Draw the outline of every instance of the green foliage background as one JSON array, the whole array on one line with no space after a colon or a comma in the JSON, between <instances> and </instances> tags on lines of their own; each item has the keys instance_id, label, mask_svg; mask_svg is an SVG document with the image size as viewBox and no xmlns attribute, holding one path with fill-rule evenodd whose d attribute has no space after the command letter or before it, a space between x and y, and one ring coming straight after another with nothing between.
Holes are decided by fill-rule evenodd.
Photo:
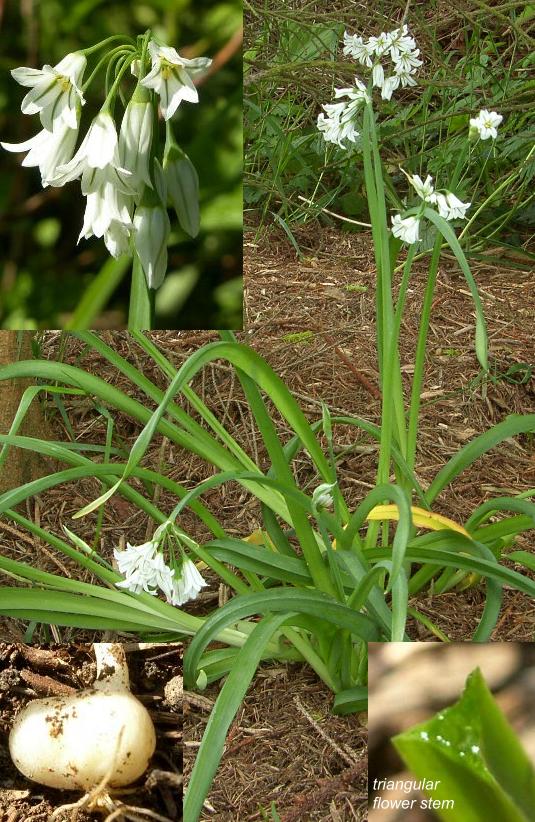
<instances>
[{"instance_id":1,"label":"green foliage background","mask_svg":"<svg viewBox=\"0 0 535 822\"><path fill-rule=\"evenodd\" d=\"M177 139L198 168L201 191L201 234L190 241L172 218L168 276L157 296L157 328L240 328L242 323L242 53L238 47L227 61L201 85L199 105L182 104L172 121ZM0 4L0 140L18 143L40 131L39 117L23 116L19 108L25 90L12 79L9 70L22 65L41 67L45 62L54 65L68 52L88 46L119 32L135 36L150 27L159 37L186 55L215 56L240 30L242 23L242 0L147 0L143 2L92 0L36 0L28 2L10 0ZM39 170L20 167L22 156L0 150L0 328L69 328L74 310L103 267L110 260L102 240L77 241L83 220L84 201L75 182L59 189L41 187ZM116 328L125 326L129 292L129 268L122 277L113 267L109 273L120 281L106 305L91 323L92 327ZM81 128L102 104L104 75L100 73L89 91Z\"/></svg>"}]
</instances>

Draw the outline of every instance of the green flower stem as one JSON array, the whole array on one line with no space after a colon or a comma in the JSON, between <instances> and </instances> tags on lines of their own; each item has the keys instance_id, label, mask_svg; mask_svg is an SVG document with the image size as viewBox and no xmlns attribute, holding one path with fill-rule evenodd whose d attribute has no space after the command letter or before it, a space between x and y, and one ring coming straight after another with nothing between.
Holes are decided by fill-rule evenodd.
<instances>
[{"instance_id":1,"label":"green flower stem","mask_svg":"<svg viewBox=\"0 0 535 822\"><path fill-rule=\"evenodd\" d=\"M373 170L371 152L368 137L368 124L369 118L368 107L364 113L364 139L362 143L364 174L369 210L369 214L372 227L372 235L377 272L376 291L376 304L377 348L379 372L382 373L384 355L383 344L384 337L383 332L383 312L382 305L383 301L381 272L382 268L382 258L378 251L381 246L381 240L377 212L378 208L376 186Z\"/></svg>"},{"instance_id":2,"label":"green flower stem","mask_svg":"<svg viewBox=\"0 0 535 822\"><path fill-rule=\"evenodd\" d=\"M408 467L414 469L416 453L416 445L420 405L425 363L425 357L432 304L442 244L442 236L438 233L435 241L422 308L420 326L417 344L409 414L406 458Z\"/></svg>"},{"instance_id":3,"label":"green flower stem","mask_svg":"<svg viewBox=\"0 0 535 822\"><path fill-rule=\"evenodd\" d=\"M126 45L126 44L135 48L135 41L130 37L126 35L118 34L120 35L113 35L94 45L83 49L79 49L78 51L86 56L86 57L106 46L110 43L115 41L120 40Z\"/></svg>"},{"instance_id":4,"label":"green flower stem","mask_svg":"<svg viewBox=\"0 0 535 822\"><path fill-rule=\"evenodd\" d=\"M106 62L110 61L111 64L118 54L135 53L135 50L130 46L124 46L124 45L112 50L104 55L99 61L88 78L84 83L82 87L82 91L85 92L91 84L94 78Z\"/></svg>"},{"instance_id":5,"label":"green flower stem","mask_svg":"<svg viewBox=\"0 0 535 822\"><path fill-rule=\"evenodd\" d=\"M128 330L152 330L154 311L155 291L148 287L147 280L138 254L134 251L132 271L132 277L128 323Z\"/></svg>"},{"instance_id":6,"label":"green flower stem","mask_svg":"<svg viewBox=\"0 0 535 822\"><path fill-rule=\"evenodd\" d=\"M120 68L121 60L126 58L133 51L129 48L120 47L116 49L108 56L109 60L106 71L105 84L105 94L108 94L112 84L112 75L114 71ZM106 58L97 65L97 70L102 65Z\"/></svg>"},{"instance_id":7,"label":"green flower stem","mask_svg":"<svg viewBox=\"0 0 535 822\"><path fill-rule=\"evenodd\" d=\"M110 90L105 99L101 111L108 111L114 98L123 76L129 68L131 64L136 58L137 52L133 52L124 62L117 74L113 84L110 89Z\"/></svg>"},{"instance_id":8,"label":"green flower stem","mask_svg":"<svg viewBox=\"0 0 535 822\"><path fill-rule=\"evenodd\" d=\"M378 310L382 316L381 322L382 348L383 353L381 375L382 403L382 424L379 463L377 476L379 484L388 483L390 474L393 427L394 421L397 427L398 442L401 452L405 453L406 445L405 420L399 355L394 325L394 313L392 295L391 265L389 249L389 235L386 214L385 191L375 121L371 106L367 106L365 112L365 131L363 144L369 138L373 163L376 199L374 216L378 223L379 255L381 262L379 276L381 283Z\"/></svg>"}]
</instances>

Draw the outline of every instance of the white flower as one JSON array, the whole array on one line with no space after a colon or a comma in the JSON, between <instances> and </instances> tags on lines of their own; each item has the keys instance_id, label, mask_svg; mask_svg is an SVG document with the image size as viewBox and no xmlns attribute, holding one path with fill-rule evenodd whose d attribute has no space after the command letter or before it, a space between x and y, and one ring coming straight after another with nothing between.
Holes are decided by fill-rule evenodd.
<instances>
[{"instance_id":1,"label":"white flower","mask_svg":"<svg viewBox=\"0 0 535 822\"><path fill-rule=\"evenodd\" d=\"M419 231L420 219L414 216L410 216L406 218L402 218L398 213L392 217L392 232L394 236L409 244L412 244L419 241Z\"/></svg>"},{"instance_id":2,"label":"white flower","mask_svg":"<svg viewBox=\"0 0 535 822\"><path fill-rule=\"evenodd\" d=\"M372 77L374 87L382 88L385 79L383 66L378 62L373 68Z\"/></svg>"},{"instance_id":3,"label":"white flower","mask_svg":"<svg viewBox=\"0 0 535 822\"><path fill-rule=\"evenodd\" d=\"M113 219L104 233L104 242L110 254L115 258L117 258L124 254L129 253L130 249L130 240L131 234L127 226Z\"/></svg>"},{"instance_id":4,"label":"white flower","mask_svg":"<svg viewBox=\"0 0 535 822\"><path fill-rule=\"evenodd\" d=\"M395 75L401 83L402 87L413 86L418 85L411 73L406 71L398 70L398 66L395 66Z\"/></svg>"},{"instance_id":5,"label":"white flower","mask_svg":"<svg viewBox=\"0 0 535 822\"><path fill-rule=\"evenodd\" d=\"M125 588L135 593L140 593L144 591L153 595L156 593L154 558L157 551L157 543L150 541L138 546L134 546L127 543L127 549L123 551L114 550L114 556L120 573L126 577L123 581L116 583L116 587Z\"/></svg>"},{"instance_id":6,"label":"white flower","mask_svg":"<svg viewBox=\"0 0 535 822\"><path fill-rule=\"evenodd\" d=\"M32 138L20 144L15 144L3 142L0 145L6 150L12 152L19 152L30 151L21 164L26 167L39 166L43 188L47 186L56 175L58 166L68 162L71 158L74 150L78 132L62 121L57 120L52 131L44 129Z\"/></svg>"},{"instance_id":7,"label":"white flower","mask_svg":"<svg viewBox=\"0 0 535 822\"><path fill-rule=\"evenodd\" d=\"M397 89L400 83L400 79L398 75L392 75L384 80L381 91L381 95L382 99L390 100L392 96L393 91Z\"/></svg>"},{"instance_id":8,"label":"white flower","mask_svg":"<svg viewBox=\"0 0 535 822\"><path fill-rule=\"evenodd\" d=\"M173 143L166 148L163 164L168 194L175 210L180 224L183 230L192 237L197 237L200 222L199 211L199 184L197 172L189 157L175 144Z\"/></svg>"},{"instance_id":9,"label":"white flower","mask_svg":"<svg viewBox=\"0 0 535 822\"><path fill-rule=\"evenodd\" d=\"M55 120L59 118L72 129L78 130L78 119L77 112L79 105L85 102L79 86L87 63L85 56L77 51L66 55L54 68L47 64L40 70L24 67L14 69L10 72L18 83L31 89L24 98L21 105L22 112L29 115L39 113L42 124L47 130L52 131Z\"/></svg>"},{"instance_id":10,"label":"white flower","mask_svg":"<svg viewBox=\"0 0 535 822\"><path fill-rule=\"evenodd\" d=\"M334 105L327 104L323 107L328 111L329 116L327 117L323 114L318 115L317 128L321 131L326 142L331 142L338 145L343 149L347 148L344 142L346 140L355 143L359 137L359 133L356 128L354 123L342 121L340 115L333 111ZM346 104L339 104L342 110L346 108ZM327 109L331 109L330 113Z\"/></svg>"},{"instance_id":11,"label":"white flower","mask_svg":"<svg viewBox=\"0 0 535 822\"><path fill-rule=\"evenodd\" d=\"M393 61L397 61L400 55L409 53L416 50L416 43L413 37L408 32L408 28L405 23L402 28L392 32L392 43L390 49L390 54Z\"/></svg>"},{"instance_id":12,"label":"white flower","mask_svg":"<svg viewBox=\"0 0 535 822\"><path fill-rule=\"evenodd\" d=\"M372 67L372 57L374 53L374 47L367 42L363 41L362 37L355 35L350 35L346 32L344 32L344 44L343 53L352 56L360 63L368 67Z\"/></svg>"},{"instance_id":13,"label":"white flower","mask_svg":"<svg viewBox=\"0 0 535 822\"><path fill-rule=\"evenodd\" d=\"M130 172L121 168L119 163L118 142L114 121L108 112L101 111L93 121L81 145L71 161L58 167L56 174L51 180L51 185L60 186L81 176L81 190L87 200L83 226L79 238L100 237L104 236L106 247L115 258L128 251L129 241L129 230L133 228L131 215L134 204L133 196L136 192L129 181L132 176Z\"/></svg>"},{"instance_id":14,"label":"white flower","mask_svg":"<svg viewBox=\"0 0 535 822\"><path fill-rule=\"evenodd\" d=\"M345 149L344 141L356 142L359 136L355 123L356 114L362 103L369 100L365 85L359 79L355 77L355 86L346 88L335 88L335 98L348 97L350 102L346 101L322 105L328 116L320 114L317 121L317 127L323 134L325 140L336 144Z\"/></svg>"},{"instance_id":15,"label":"white flower","mask_svg":"<svg viewBox=\"0 0 535 822\"><path fill-rule=\"evenodd\" d=\"M436 196L434 192L434 188L431 176L427 176L424 182L419 175L409 175L408 179L416 191L419 197L424 201L434 203L436 199Z\"/></svg>"},{"instance_id":16,"label":"white flower","mask_svg":"<svg viewBox=\"0 0 535 822\"><path fill-rule=\"evenodd\" d=\"M419 49L412 52L399 52L393 60L395 64L395 70L397 74L408 73L413 73L423 64L422 60L418 59Z\"/></svg>"},{"instance_id":17,"label":"white flower","mask_svg":"<svg viewBox=\"0 0 535 822\"><path fill-rule=\"evenodd\" d=\"M497 129L504 117L496 112L483 109L479 113L476 118L470 118L470 131L473 135L477 133L481 140L486 140L490 138L495 139L497 136Z\"/></svg>"},{"instance_id":18,"label":"white flower","mask_svg":"<svg viewBox=\"0 0 535 822\"><path fill-rule=\"evenodd\" d=\"M118 146L119 150L119 162L122 168L127 169L132 175L128 183L141 195L144 185L152 187L149 168L150 154L153 132L153 123L154 117L152 104L148 102L139 102L133 99L127 105L120 129Z\"/></svg>"},{"instance_id":19,"label":"white flower","mask_svg":"<svg viewBox=\"0 0 535 822\"><path fill-rule=\"evenodd\" d=\"M154 584L165 594L167 600L170 601L173 590L174 580L174 571L166 564L162 552L157 552L153 561Z\"/></svg>"},{"instance_id":20,"label":"white flower","mask_svg":"<svg viewBox=\"0 0 535 822\"><path fill-rule=\"evenodd\" d=\"M118 166L118 154L117 149L118 139L114 121L108 111L101 111L95 118L81 144L71 161L58 169L58 174L53 184L61 185L76 179L82 175L89 169L102 169L106 166L115 162Z\"/></svg>"},{"instance_id":21,"label":"white flower","mask_svg":"<svg viewBox=\"0 0 535 822\"><path fill-rule=\"evenodd\" d=\"M365 101L369 101L369 97L367 93L366 85L357 77L355 77L355 85L351 87L339 88L335 88L335 99L338 99L342 97L348 97L350 101L360 103Z\"/></svg>"},{"instance_id":22,"label":"white flower","mask_svg":"<svg viewBox=\"0 0 535 822\"><path fill-rule=\"evenodd\" d=\"M134 237L135 247L140 259L147 281L149 288L157 289L163 282L167 269L167 243L170 231L170 224L166 209L161 206L155 205L147 206L141 205L136 210L134 217Z\"/></svg>"},{"instance_id":23,"label":"white flower","mask_svg":"<svg viewBox=\"0 0 535 822\"><path fill-rule=\"evenodd\" d=\"M102 170L94 170L91 178L87 176L86 183L88 187L82 192L87 195L87 200L83 226L78 241L83 238L87 239L92 236L100 237L109 232L112 223L121 224L126 228L133 228L131 217L131 210L133 205L132 198L123 193L117 186L113 168L108 166ZM119 241L117 229L113 228L110 237L112 246ZM117 253L112 256L119 256Z\"/></svg>"},{"instance_id":24,"label":"white flower","mask_svg":"<svg viewBox=\"0 0 535 822\"><path fill-rule=\"evenodd\" d=\"M169 602L174 605L180 606L188 601L196 598L202 587L206 587L207 584L195 565L189 558L185 558L182 565L180 577L174 579L172 595L167 597ZM176 577L176 569L174 573Z\"/></svg>"},{"instance_id":25,"label":"white flower","mask_svg":"<svg viewBox=\"0 0 535 822\"><path fill-rule=\"evenodd\" d=\"M436 193L436 202L440 215L447 220L461 219L465 219L466 210L471 206L471 203L464 203L457 198L452 192L446 192L446 194Z\"/></svg>"},{"instance_id":26,"label":"white flower","mask_svg":"<svg viewBox=\"0 0 535 822\"><path fill-rule=\"evenodd\" d=\"M393 41L393 37L396 33L396 31L389 33L382 32L379 36L375 37L374 36L370 37L368 43L378 57L382 56L390 47Z\"/></svg>"},{"instance_id":27,"label":"white flower","mask_svg":"<svg viewBox=\"0 0 535 822\"><path fill-rule=\"evenodd\" d=\"M152 60L152 71L140 82L144 87L154 89L160 97L160 106L164 117L167 121L173 116L182 100L198 103L198 94L192 78L207 69L211 63L210 58L202 58L188 59L180 57L176 50L172 48L158 45L155 41L150 41L149 50Z\"/></svg>"}]
</instances>

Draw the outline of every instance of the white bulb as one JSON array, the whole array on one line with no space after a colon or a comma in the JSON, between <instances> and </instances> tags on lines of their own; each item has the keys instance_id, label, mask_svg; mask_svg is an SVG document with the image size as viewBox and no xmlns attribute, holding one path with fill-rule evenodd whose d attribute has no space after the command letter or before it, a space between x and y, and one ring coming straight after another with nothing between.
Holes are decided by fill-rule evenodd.
<instances>
[{"instance_id":1,"label":"white bulb","mask_svg":"<svg viewBox=\"0 0 535 822\"><path fill-rule=\"evenodd\" d=\"M154 726L147 710L131 693L128 686L128 674L125 661L123 666L116 656L124 655L123 647L113 644L96 643L95 648L97 656L97 680L94 686L72 695L39 699L30 702L16 717L9 739L10 754L16 767L29 779L54 788L89 790L108 776L108 786L115 787L130 784L143 774L155 749L156 742Z\"/></svg>"}]
</instances>

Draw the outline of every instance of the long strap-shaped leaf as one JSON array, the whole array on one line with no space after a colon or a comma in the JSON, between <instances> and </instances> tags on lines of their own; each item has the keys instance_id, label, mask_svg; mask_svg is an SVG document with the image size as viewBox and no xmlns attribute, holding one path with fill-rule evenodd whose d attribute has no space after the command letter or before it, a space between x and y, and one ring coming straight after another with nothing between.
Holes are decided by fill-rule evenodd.
<instances>
[{"instance_id":1,"label":"long strap-shaped leaf","mask_svg":"<svg viewBox=\"0 0 535 822\"><path fill-rule=\"evenodd\" d=\"M133 445L123 479L127 478L132 470L142 459L155 433L162 424L168 405L180 391L201 369L207 363L217 359L225 359L241 369L257 382L260 387L268 393L273 403L300 437L326 481L330 476L329 465L303 413L283 382L260 356L246 346L236 343L216 342L207 345L192 354L182 366L168 388L162 401L145 426ZM91 505L85 507L79 514L88 513L97 507L115 491L111 489Z\"/></svg>"},{"instance_id":2,"label":"long strap-shaped leaf","mask_svg":"<svg viewBox=\"0 0 535 822\"><path fill-rule=\"evenodd\" d=\"M475 346L478 359L483 369L488 370L487 329L482 304L476 284L463 251L455 234L449 223L434 210L425 207L424 214L436 227L451 248L464 275L474 303L476 315L476 323Z\"/></svg>"},{"instance_id":3,"label":"long strap-shaped leaf","mask_svg":"<svg viewBox=\"0 0 535 822\"><path fill-rule=\"evenodd\" d=\"M100 397L107 404L144 424L151 420L153 415L143 404L110 385L98 377L73 366L37 360L16 362L0 368L0 380L22 378L40 378L50 381L56 381L79 388L88 394ZM159 419L156 425L156 430L178 445L199 456L223 470L241 470L244 466L206 431L203 438L199 435L192 435L165 419ZM289 517L287 509L281 497L275 494L269 489L259 489L259 497L288 522Z\"/></svg>"},{"instance_id":4,"label":"long strap-shaped leaf","mask_svg":"<svg viewBox=\"0 0 535 822\"><path fill-rule=\"evenodd\" d=\"M523 433L535 431L535 414L528 414L524 415L512 415L475 438L460 449L439 472L434 479L425 495L427 503L431 506L440 492L448 485L463 471L472 464L484 454L507 439Z\"/></svg>"},{"instance_id":5,"label":"long strap-shaped leaf","mask_svg":"<svg viewBox=\"0 0 535 822\"><path fill-rule=\"evenodd\" d=\"M20 436L6 435L0 435L0 442L19 448L33 451L51 457L58 462L65 462L72 466L87 467L89 476L94 476L96 463L80 454L77 449L73 449L60 443ZM189 493L188 489L171 479L155 471L138 467L134 472L134 476L145 481L158 485L181 499ZM225 532L211 512L199 500L194 500L189 503L192 510L216 537L225 538ZM125 484L121 487L120 492L124 497L140 506L144 506L145 510L150 506L151 515L156 514L155 521L159 524L165 522L166 516L145 499L139 492ZM122 475L124 467L121 463L109 463L109 485L113 485L113 478ZM106 478L98 467L99 477L106 484ZM36 493L32 488L28 495Z\"/></svg>"},{"instance_id":6,"label":"long strap-shaped leaf","mask_svg":"<svg viewBox=\"0 0 535 822\"><path fill-rule=\"evenodd\" d=\"M367 641L376 641L379 637L378 628L370 618L339 603L331 597L318 591L305 591L282 588L273 588L266 592L241 596L231 600L208 618L203 626L198 632L187 650L184 659L184 677L186 682L195 683L199 659L206 645L214 639L214 635L224 626L233 624L245 617L260 613L278 612L287 612L289 618L298 614L304 614L320 619L326 626L333 625L347 630L356 636Z\"/></svg>"},{"instance_id":7,"label":"long strap-shaped leaf","mask_svg":"<svg viewBox=\"0 0 535 822\"><path fill-rule=\"evenodd\" d=\"M134 632L150 629L185 634L193 633L191 628L187 629L177 613L176 621L162 618L159 614L137 607L134 600L123 594L125 600L130 600L131 604L120 603L112 596L105 598L44 589L24 589L1 586L0 591L0 613L20 619L33 619L51 624L98 628L102 630L109 628L111 623L118 625L116 629Z\"/></svg>"},{"instance_id":8,"label":"long strap-shaped leaf","mask_svg":"<svg viewBox=\"0 0 535 822\"><path fill-rule=\"evenodd\" d=\"M286 615L268 615L256 625L250 636L236 657L235 662L225 682L209 718L185 795L183 807L183 822L198 822L203 805L221 758L227 732L244 697L260 661L266 645L276 631L286 621Z\"/></svg>"}]
</instances>

